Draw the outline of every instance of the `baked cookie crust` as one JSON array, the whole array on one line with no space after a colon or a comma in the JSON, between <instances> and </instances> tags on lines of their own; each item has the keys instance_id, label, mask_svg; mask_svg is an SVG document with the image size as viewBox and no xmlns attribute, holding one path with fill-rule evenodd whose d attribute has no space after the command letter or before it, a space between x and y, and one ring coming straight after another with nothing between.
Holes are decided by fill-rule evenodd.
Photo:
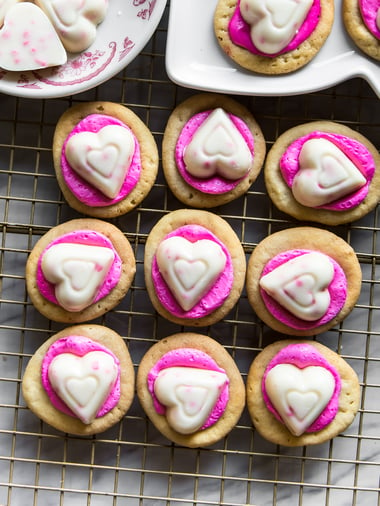
<instances>
[{"instance_id":1,"label":"baked cookie crust","mask_svg":"<svg viewBox=\"0 0 380 506\"><path fill-rule=\"evenodd\" d=\"M225 204L245 193L256 179L263 165L266 152L265 141L260 127L248 109L238 102L224 95L202 93L190 97L175 108L170 116L165 129L162 146L162 161L165 178L172 192L180 201L189 206L200 208L210 208ZM248 125L254 140L254 156L252 165L248 175L241 180L234 189L226 193L218 194L207 194L189 185L182 177L177 168L175 157L175 149L178 138L183 128L191 117L202 111L212 110L221 107L225 112L233 114L241 119Z\"/></svg>"},{"instance_id":2,"label":"baked cookie crust","mask_svg":"<svg viewBox=\"0 0 380 506\"><path fill-rule=\"evenodd\" d=\"M298 437L293 435L289 431L267 408L262 395L262 379L267 365L281 349L291 344L298 344L302 342L298 340L281 340L270 345L257 355L251 365L247 378L247 407L253 423L257 431L266 439L276 444L293 447L319 444L331 439L345 430L352 422L359 408L360 396L360 387L357 375L348 363L336 353L320 343L312 341L304 341L313 347L339 372L341 380L341 391L339 397L339 407L337 415L332 422L320 431L312 433L305 433Z\"/></svg>"},{"instance_id":3,"label":"baked cookie crust","mask_svg":"<svg viewBox=\"0 0 380 506\"><path fill-rule=\"evenodd\" d=\"M123 105L110 102L101 101L97 102L88 102L76 105L64 112L57 123L53 139L53 158L56 175L59 186L66 200L70 206L81 213L97 218L111 218L125 214L135 208L146 197L154 183L157 175L159 160L158 149L154 137L148 128L134 112ZM97 207L85 204L74 195L67 185L61 171L61 156L64 143L70 133L78 123L91 114L98 114L110 116L119 120L130 128L137 139L140 147L141 163L141 172L139 180L130 193L122 200L107 206Z\"/></svg>"},{"instance_id":4,"label":"baked cookie crust","mask_svg":"<svg viewBox=\"0 0 380 506\"><path fill-rule=\"evenodd\" d=\"M110 223L91 218L71 220L53 228L38 240L27 259L26 268L26 285L28 294L33 304L40 313L52 320L67 323L79 323L97 318L113 308L121 301L131 286L136 270L136 264L134 254L131 245L120 229ZM79 230L92 230L104 235L111 241L122 261L121 275L118 283L109 294L81 311L75 312L68 311L44 298L39 291L37 283L37 270L40 257L47 246L58 237Z\"/></svg>"},{"instance_id":5,"label":"baked cookie crust","mask_svg":"<svg viewBox=\"0 0 380 506\"><path fill-rule=\"evenodd\" d=\"M141 361L137 373L137 394L141 404L148 417L159 431L170 440L180 445L192 448L209 446L218 441L234 428L240 417L245 405L245 386L238 368L235 362L225 348L211 338L200 334L189 332L184 332L164 338L149 349ZM154 407L151 395L147 387L147 375L151 369L163 355L172 350L181 348L191 348L203 351L213 359L220 368L224 369L229 379L229 400L225 411L216 423L207 428L188 435L181 434L171 428L167 422L166 417L157 413Z\"/></svg>"},{"instance_id":6,"label":"baked cookie crust","mask_svg":"<svg viewBox=\"0 0 380 506\"><path fill-rule=\"evenodd\" d=\"M67 433L86 436L102 432L117 423L125 414L129 408L134 398L135 375L133 365L128 350L122 337L112 330L100 325L85 324L69 327L54 335L42 344L29 361L22 379L22 392L27 405L31 411L45 422L58 430ZM86 337L101 344L113 352L120 362L120 398L118 404L110 411L103 416L95 419L91 424L86 425L77 418L66 414L55 408L51 402L41 382L41 368L43 360L50 346L58 340L72 335L78 335Z\"/></svg>"},{"instance_id":7,"label":"baked cookie crust","mask_svg":"<svg viewBox=\"0 0 380 506\"><path fill-rule=\"evenodd\" d=\"M329 35L332 27L334 16L334 2L331 0L321 0L321 17L315 29L306 40L295 49L275 57L270 57L254 54L244 48L234 44L229 36L228 25L238 5L238 0L219 0L214 13L214 33L221 48L226 55L242 67L248 70L262 74L275 75L285 74L296 70L304 66L317 54Z\"/></svg>"},{"instance_id":8,"label":"baked cookie crust","mask_svg":"<svg viewBox=\"0 0 380 506\"><path fill-rule=\"evenodd\" d=\"M328 231L311 227L295 227L295 228L279 231L267 237L258 244L253 251L248 261L246 287L249 302L259 318L266 324L273 329L284 334L298 336L311 336L324 332L342 321L352 310L360 294L362 275L360 265L354 251L349 244L336 235ZM259 282L264 266L279 253L294 249L304 249L318 251L327 255L337 262L344 271L347 282L347 296L343 307L333 319L324 324L307 329L296 329L285 324L276 319L267 308L261 295Z\"/></svg>"},{"instance_id":9,"label":"baked cookie crust","mask_svg":"<svg viewBox=\"0 0 380 506\"><path fill-rule=\"evenodd\" d=\"M343 0L342 5L342 14L345 27L353 42L367 55L376 60L380 61L380 41L369 31L364 22L361 14L358 0Z\"/></svg>"},{"instance_id":10,"label":"baked cookie crust","mask_svg":"<svg viewBox=\"0 0 380 506\"><path fill-rule=\"evenodd\" d=\"M165 318L175 323L197 327L210 325L222 319L233 307L239 298L244 286L246 269L246 263L245 254L240 241L234 231L226 221L213 213L206 211L191 209L180 209L170 213L159 220L152 229L148 237L145 248L144 267L145 282L148 294L155 309ZM229 295L222 305L209 314L199 318L182 318L172 314L163 306L157 296L154 284L152 278L152 266L158 245L171 232L185 225L194 225L202 226L214 234L225 246L228 250L230 254L233 267L233 284Z\"/></svg>"},{"instance_id":11,"label":"baked cookie crust","mask_svg":"<svg viewBox=\"0 0 380 506\"><path fill-rule=\"evenodd\" d=\"M282 176L280 168L280 160L284 152L296 139L316 131L339 134L356 140L365 146L373 157L376 167L380 168L380 156L378 151L370 141L359 133L344 125L329 121L317 121L304 124L291 128L279 136L269 151L267 155L264 167L265 184L270 198L278 209L300 220L317 222L328 225L336 225L351 222L359 219L371 211L377 204L380 198L380 170L377 169L370 184L368 193L365 199L357 206L344 211L338 211L307 207L299 203L294 197L291 190Z\"/></svg>"}]
</instances>

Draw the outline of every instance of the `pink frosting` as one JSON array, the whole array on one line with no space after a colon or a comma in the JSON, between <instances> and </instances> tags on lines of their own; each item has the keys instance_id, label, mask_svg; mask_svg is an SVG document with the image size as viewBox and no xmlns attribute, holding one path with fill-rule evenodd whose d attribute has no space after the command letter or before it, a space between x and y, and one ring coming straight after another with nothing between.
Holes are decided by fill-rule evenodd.
<instances>
[{"instance_id":1,"label":"pink frosting","mask_svg":"<svg viewBox=\"0 0 380 506\"><path fill-rule=\"evenodd\" d=\"M183 156L187 145L191 142L192 138L196 131L212 112L210 109L199 113L190 118L183 128L178 138L175 150L175 159L178 170L182 177L189 185L202 192L210 194L221 194L226 193L234 189L248 174L237 180L232 181L224 178L217 175L211 178L203 179L193 176L187 171L185 162ZM236 116L228 114L229 117L239 131L246 143L253 157L254 155L254 139L250 130L246 123Z\"/></svg>"},{"instance_id":2,"label":"pink frosting","mask_svg":"<svg viewBox=\"0 0 380 506\"><path fill-rule=\"evenodd\" d=\"M268 55L259 51L253 44L250 35L250 26L242 17L240 11L240 0L238 0L237 6L228 26L229 35L233 43L246 49L254 54L261 54L270 57L275 57L279 55L296 49L300 44L306 40L318 25L321 13L320 0L314 0L314 1L304 22L294 37L290 42L283 50L276 54Z\"/></svg>"},{"instance_id":3,"label":"pink frosting","mask_svg":"<svg viewBox=\"0 0 380 506\"><path fill-rule=\"evenodd\" d=\"M342 135L316 131L297 139L289 146L282 156L280 162L280 169L283 177L287 185L291 188L295 177L299 169L299 155L304 143L310 139L319 138L325 139L336 145L351 161L360 171L366 179L366 184L351 194L345 197L328 204L319 207L317 208L339 211L344 211L352 208L358 205L364 200L368 193L369 187L375 172L376 168L374 160L371 154L363 144L356 140Z\"/></svg>"},{"instance_id":4,"label":"pink frosting","mask_svg":"<svg viewBox=\"0 0 380 506\"><path fill-rule=\"evenodd\" d=\"M59 397L54 390L49 380L48 374L50 365L53 359L60 354L67 353L73 354L81 357L90 352L97 351L101 351L110 355L113 359L118 368L118 375L114 385L107 399L97 413L97 418L103 416L118 404L120 397L120 367L118 358L107 348L95 341L80 335L72 335L60 339L54 342L49 348L43 359L41 370L41 376L42 384L53 406L62 412L71 416L76 417L76 416Z\"/></svg>"},{"instance_id":5,"label":"pink frosting","mask_svg":"<svg viewBox=\"0 0 380 506\"><path fill-rule=\"evenodd\" d=\"M380 30L377 24L377 18L378 12L380 8L379 1L377 0L359 0L359 5L361 14L364 22L367 27L372 34L378 39L380 39Z\"/></svg>"},{"instance_id":6,"label":"pink frosting","mask_svg":"<svg viewBox=\"0 0 380 506\"><path fill-rule=\"evenodd\" d=\"M290 364L302 369L311 366L319 366L324 368L330 372L333 376L335 381L335 388L332 396L326 407L319 416L308 428L305 432L317 432L321 430L334 420L339 408L339 397L341 389L341 380L338 372L312 345L305 343L299 343L289 345L282 349L269 363L264 373L262 381L262 392L265 403L269 411L271 411L278 420L282 421L280 416L272 404L266 391L265 386L266 377L271 369L277 365L282 364Z\"/></svg>"},{"instance_id":7,"label":"pink frosting","mask_svg":"<svg viewBox=\"0 0 380 506\"><path fill-rule=\"evenodd\" d=\"M226 257L226 263L225 268L211 288L195 306L188 311L184 311L178 303L163 278L159 270L156 257L154 257L152 265L152 277L157 296L163 306L172 314L180 318L200 318L207 315L222 305L229 294L233 283L233 267L231 257L226 247L217 237L204 227L197 225L185 225L168 234L164 239L175 236L183 237L192 243L204 239L211 240L217 243L222 249Z\"/></svg>"},{"instance_id":8,"label":"pink frosting","mask_svg":"<svg viewBox=\"0 0 380 506\"><path fill-rule=\"evenodd\" d=\"M161 415L165 415L166 407L159 402L154 392L154 385L159 373L164 369L171 367L189 367L220 372L226 374L209 355L197 349L189 348L180 348L170 351L161 357L148 373L147 380L148 389L152 397L156 412ZM217 422L224 412L229 399L229 382L227 382L220 394L218 399L206 422L200 429L204 429L212 425Z\"/></svg>"},{"instance_id":9,"label":"pink frosting","mask_svg":"<svg viewBox=\"0 0 380 506\"><path fill-rule=\"evenodd\" d=\"M63 145L61 157L61 171L67 186L70 190L79 200L87 205L101 207L112 205L122 200L131 192L138 182L141 174L141 163L139 143L137 141L132 131L135 141L135 150L124 182L119 193L115 198L111 199L105 195L81 177L70 165L65 155L66 145L69 139L74 135L83 132L89 132L96 133L104 127L110 125L118 125L128 130L128 126L117 119L107 115L95 114L91 114L79 122L70 133L66 139Z\"/></svg>"},{"instance_id":10,"label":"pink frosting","mask_svg":"<svg viewBox=\"0 0 380 506\"><path fill-rule=\"evenodd\" d=\"M328 322L336 316L342 308L345 302L347 294L347 281L344 271L336 261L328 257L334 267L334 277L328 288L330 295L331 301L328 309L324 316L317 320L313 321L305 321L295 316L283 307L273 298L262 289L259 291L268 310L277 320L290 327L300 330L309 330L322 325ZM266 264L261 275L263 276L267 274L284 263L292 259L310 252L310 250L295 249L283 252L277 255Z\"/></svg>"},{"instance_id":11,"label":"pink frosting","mask_svg":"<svg viewBox=\"0 0 380 506\"><path fill-rule=\"evenodd\" d=\"M92 230L81 230L64 234L50 243L40 256L37 267L37 284L39 291L44 298L55 304L60 305L55 295L55 285L45 279L41 266L42 258L45 252L54 245L64 243L80 244L87 245L105 247L112 249L115 256L114 260L102 285L101 285L93 302L94 303L106 296L118 283L121 275L122 267L122 261L110 240L102 234Z\"/></svg>"}]
</instances>

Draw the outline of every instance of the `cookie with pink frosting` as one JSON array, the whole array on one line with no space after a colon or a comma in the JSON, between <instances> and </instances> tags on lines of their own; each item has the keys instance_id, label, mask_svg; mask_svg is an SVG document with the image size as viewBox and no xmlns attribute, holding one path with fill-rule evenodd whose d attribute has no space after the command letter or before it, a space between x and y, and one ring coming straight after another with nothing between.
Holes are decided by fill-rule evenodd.
<instances>
[{"instance_id":1,"label":"cookie with pink frosting","mask_svg":"<svg viewBox=\"0 0 380 506\"><path fill-rule=\"evenodd\" d=\"M355 45L359 48L368 56L376 60L380 60L380 6L378 0L343 0L342 5L342 12L344 25L348 33Z\"/></svg>"},{"instance_id":2,"label":"cookie with pink frosting","mask_svg":"<svg viewBox=\"0 0 380 506\"><path fill-rule=\"evenodd\" d=\"M262 74L277 75L289 73L301 68L314 58L325 42L331 31L334 17L334 0L219 0L214 13L214 33L221 48L228 57L245 69Z\"/></svg>"},{"instance_id":3,"label":"cookie with pink frosting","mask_svg":"<svg viewBox=\"0 0 380 506\"><path fill-rule=\"evenodd\" d=\"M347 242L329 231L311 227L295 227L295 228L279 231L268 236L255 247L248 262L246 286L249 302L259 318L271 328L284 334L299 336L309 336L319 334L338 324L351 312L360 294L362 277L360 265L353 249Z\"/></svg>"},{"instance_id":4,"label":"cookie with pink frosting","mask_svg":"<svg viewBox=\"0 0 380 506\"><path fill-rule=\"evenodd\" d=\"M135 274L135 259L131 245L120 229L109 223L89 218L72 220L52 228L37 241L28 258L26 265L26 285L29 297L38 311L51 320L69 323L78 323L94 319L115 307L122 299L129 289Z\"/></svg>"},{"instance_id":5,"label":"cookie with pink frosting","mask_svg":"<svg viewBox=\"0 0 380 506\"><path fill-rule=\"evenodd\" d=\"M103 102L88 102L76 105L64 112L57 123L53 140L53 159L58 183L68 204L79 212L98 218L109 218L119 216L130 211L142 202L151 189L156 179L158 168L158 149L152 133L139 117L134 112L123 105L105 101Z\"/></svg>"},{"instance_id":6,"label":"cookie with pink frosting","mask_svg":"<svg viewBox=\"0 0 380 506\"><path fill-rule=\"evenodd\" d=\"M263 165L266 149L265 142L261 129L248 109L236 101L226 96L210 93L203 93L192 96L177 106L170 116L164 134L162 148L162 159L164 174L169 187L177 198L186 205L199 208L210 208L230 202L245 193L256 179Z\"/></svg>"},{"instance_id":7,"label":"cookie with pink frosting","mask_svg":"<svg viewBox=\"0 0 380 506\"><path fill-rule=\"evenodd\" d=\"M247 378L247 407L256 430L266 439L276 444L287 446L302 446L320 444L333 438L347 429L353 421L359 407L360 397L360 387L357 375L351 367L340 355L323 345L313 341L302 341L282 340L273 343L260 352L252 363Z\"/></svg>"},{"instance_id":8,"label":"cookie with pink frosting","mask_svg":"<svg viewBox=\"0 0 380 506\"><path fill-rule=\"evenodd\" d=\"M185 332L165 338L151 347L146 353L140 363L137 375L137 395L144 410L152 422L161 433L170 440L180 445L188 447L205 447L213 444L228 434L234 427L238 421L245 405L245 387L240 373L234 361L224 347L209 337L191 332Z\"/></svg>"},{"instance_id":9,"label":"cookie with pink frosting","mask_svg":"<svg viewBox=\"0 0 380 506\"><path fill-rule=\"evenodd\" d=\"M313 221L329 225L336 225L354 221L369 213L377 204L380 198L380 155L375 146L363 135L344 125L329 121L316 121L293 127L279 136L268 153L264 168L265 181L268 193L274 204L282 211L300 220Z\"/></svg>"},{"instance_id":10,"label":"cookie with pink frosting","mask_svg":"<svg viewBox=\"0 0 380 506\"><path fill-rule=\"evenodd\" d=\"M245 255L240 241L231 227L225 220L210 212L190 209L181 209L167 214L158 221L149 234L145 248L144 267L145 281L148 293L154 307L162 316L173 322L193 326L207 326L224 318L237 302L243 289L246 269Z\"/></svg>"},{"instance_id":11,"label":"cookie with pink frosting","mask_svg":"<svg viewBox=\"0 0 380 506\"><path fill-rule=\"evenodd\" d=\"M74 325L61 331L50 338L37 350L28 363L22 381L23 396L29 409L45 422L63 432L80 435L90 435L105 431L123 418L133 401L135 378L133 365L127 348L121 336L112 330L102 325Z\"/></svg>"}]
</instances>

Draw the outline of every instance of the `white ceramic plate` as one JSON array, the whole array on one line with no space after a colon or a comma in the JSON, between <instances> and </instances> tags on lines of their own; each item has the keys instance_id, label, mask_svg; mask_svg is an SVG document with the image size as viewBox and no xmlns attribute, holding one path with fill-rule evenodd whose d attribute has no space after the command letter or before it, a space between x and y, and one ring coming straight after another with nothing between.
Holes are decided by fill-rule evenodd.
<instances>
[{"instance_id":1,"label":"white ceramic plate","mask_svg":"<svg viewBox=\"0 0 380 506\"><path fill-rule=\"evenodd\" d=\"M341 0L335 0L335 19L331 34L318 54L308 65L293 73L281 76L263 76L251 73L239 67L223 53L216 40L213 29L213 17L217 0L171 0L166 55L166 66L169 77L177 84L201 90L235 94L271 96L294 95L320 90L354 77L365 78L380 98L380 63L367 57L357 49L346 34L341 17Z\"/></svg>"},{"instance_id":2,"label":"white ceramic plate","mask_svg":"<svg viewBox=\"0 0 380 506\"><path fill-rule=\"evenodd\" d=\"M70 55L66 64L58 67L31 72L12 72L0 70L0 92L16 96L32 98L46 98L61 97L76 94L92 88L108 80L115 75L131 62L142 50L153 34L162 16L167 0L109 0L109 5L106 17L98 27L97 36L93 44L84 52Z\"/></svg>"}]
</instances>

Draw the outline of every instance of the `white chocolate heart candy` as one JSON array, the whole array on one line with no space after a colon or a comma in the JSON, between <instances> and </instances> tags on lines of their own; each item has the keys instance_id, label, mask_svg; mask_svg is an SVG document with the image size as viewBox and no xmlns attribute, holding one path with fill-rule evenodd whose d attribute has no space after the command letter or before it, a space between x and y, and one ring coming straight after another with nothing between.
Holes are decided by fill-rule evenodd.
<instances>
[{"instance_id":1,"label":"white chocolate heart candy","mask_svg":"<svg viewBox=\"0 0 380 506\"><path fill-rule=\"evenodd\" d=\"M89 424L95 419L97 414L109 395L115 383L118 373L118 368L112 356L108 353L101 351L92 351L83 356L79 356L69 353L63 353L55 357L50 364L48 374L49 380L54 390L59 397L84 424Z\"/></svg>"},{"instance_id":2,"label":"white chocolate heart candy","mask_svg":"<svg viewBox=\"0 0 380 506\"><path fill-rule=\"evenodd\" d=\"M22 0L0 0L0 27L2 26L6 13L12 5L13 5L17 3Z\"/></svg>"},{"instance_id":3,"label":"white chocolate heart candy","mask_svg":"<svg viewBox=\"0 0 380 506\"><path fill-rule=\"evenodd\" d=\"M115 257L114 252L109 248L89 245L66 243L60 243L50 247L44 254L42 259L41 266L42 271L46 279L55 285L55 295L60 305L68 311L80 311L92 304L96 296L98 290L106 277Z\"/></svg>"},{"instance_id":4,"label":"white chocolate heart candy","mask_svg":"<svg viewBox=\"0 0 380 506\"><path fill-rule=\"evenodd\" d=\"M39 69L64 64L67 60L67 54L61 42L48 18L40 8L32 3L28 2L20 2L10 7L5 14L4 25L0 31L0 67L7 70L14 71L26 71Z\"/></svg>"},{"instance_id":5,"label":"white chocolate heart candy","mask_svg":"<svg viewBox=\"0 0 380 506\"><path fill-rule=\"evenodd\" d=\"M299 318L306 321L313 321L322 317L326 312L330 304L330 295L327 289L334 276L334 268L332 263L327 256L318 252L311 252L296 257L282 264L264 276L260 280L260 286L283 307Z\"/></svg>"},{"instance_id":6,"label":"white chocolate heart candy","mask_svg":"<svg viewBox=\"0 0 380 506\"><path fill-rule=\"evenodd\" d=\"M79 52L88 48L95 39L97 31L97 26L104 18L107 12L108 4L108 0L37 0L36 2L45 12L50 19L62 42L67 51L74 52Z\"/></svg>"},{"instance_id":7,"label":"white chocolate heart candy","mask_svg":"<svg viewBox=\"0 0 380 506\"><path fill-rule=\"evenodd\" d=\"M299 170L296 175L292 187L292 192L296 200L300 203L308 207L315 207L324 205L346 196L362 187L367 181L360 171L348 157L333 143L326 139L320 138L315 138L305 142L300 152L299 159Z\"/></svg>"},{"instance_id":8,"label":"white chocolate heart candy","mask_svg":"<svg viewBox=\"0 0 380 506\"><path fill-rule=\"evenodd\" d=\"M257 49L265 54L274 55L284 49L294 37L305 20L314 0L241 0L240 5L240 11L243 18L250 26L250 34L252 42Z\"/></svg>"},{"instance_id":9,"label":"white chocolate heart candy","mask_svg":"<svg viewBox=\"0 0 380 506\"><path fill-rule=\"evenodd\" d=\"M173 236L161 242L156 253L156 258L159 270L164 279L178 303L185 311L190 310L204 295L209 290L223 270L226 264L226 257L220 245L211 240L205 239L200 240L193 243L182 237L177 236Z\"/></svg>"},{"instance_id":10,"label":"white chocolate heart candy","mask_svg":"<svg viewBox=\"0 0 380 506\"><path fill-rule=\"evenodd\" d=\"M195 432L203 426L207 420L218 399L223 388L228 382L227 375L221 372L188 367L169 367L160 372L154 384L154 392L160 403L166 406L166 417L169 424L173 429L182 434L190 434Z\"/></svg>"},{"instance_id":11,"label":"white chocolate heart candy","mask_svg":"<svg viewBox=\"0 0 380 506\"><path fill-rule=\"evenodd\" d=\"M134 138L130 130L118 125L109 125L104 127L95 133L91 132L80 132L70 137L66 145L65 152L66 157L71 167L82 177L109 198L114 198L118 195L123 184L133 156L135 145Z\"/></svg>"},{"instance_id":12,"label":"white chocolate heart candy","mask_svg":"<svg viewBox=\"0 0 380 506\"><path fill-rule=\"evenodd\" d=\"M333 395L335 388L335 380L332 374L326 369L320 366L311 366L301 369L291 364L279 364L272 368L267 375L265 381L265 389L272 404L291 433L296 436L303 434L311 424L315 421L325 408Z\"/></svg>"},{"instance_id":13,"label":"white chocolate heart candy","mask_svg":"<svg viewBox=\"0 0 380 506\"><path fill-rule=\"evenodd\" d=\"M236 180L246 175L252 164L252 155L244 139L237 128L223 109L219 108L213 111L205 120L197 130L184 152L184 159L186 166L186 170L192 175L203 179L218 175L230 180Z\"/></svg>"}]
</instances>

